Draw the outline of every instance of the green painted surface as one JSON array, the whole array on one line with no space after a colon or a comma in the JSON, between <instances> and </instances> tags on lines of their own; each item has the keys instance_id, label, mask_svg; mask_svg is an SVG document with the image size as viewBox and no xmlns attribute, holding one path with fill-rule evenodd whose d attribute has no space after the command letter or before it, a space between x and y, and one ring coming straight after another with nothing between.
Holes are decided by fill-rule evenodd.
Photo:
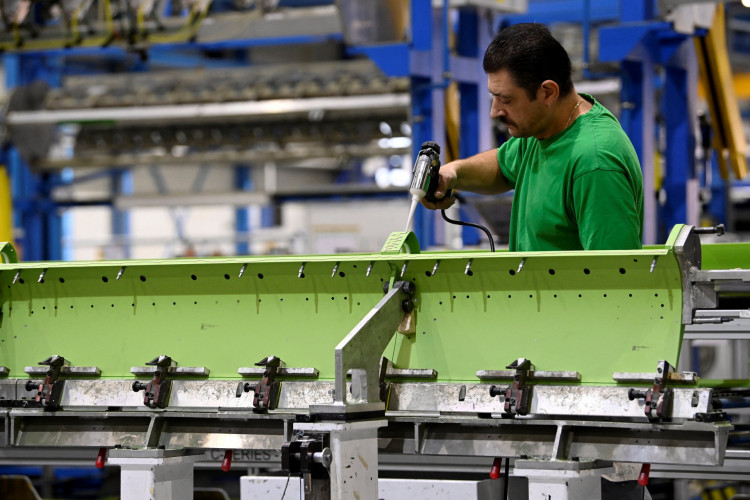
<instances>
[{"instance_id":1,"label":"green painted surface","mask_svg":"<svg viewBox=\"0 0 750 500\"><path fill-rule=\"evenodd\" d=\"M706 270L727 269L746 269L750 268L750 243L717 243L715 244L706 244L702 245L702 269Z\"/></svg>"},{"instance_id":2,"label":"green painted surface","mask_svg":"<svg viewBox=\"0 0 750 500\"><path fill-rule=\"evenodd\" d=\"M681 286L677 262L670 250L663 248L625 252L505 253L476 252L263 257L72 263L24 263L0 265L0 364L11 368L10 377L27 378L22 369L56 353L68 358L73 366L99 366L103 377L132 377L129 370L161 354L171 355L182 366L207 366L213 378L239 378L236 371L269 355L279 356L291 367L316 367L322 379L333 379L335 346L383 296L382 286L408 262L404 278L416 283L417 334L408 337L396 334L384 354L402 368L435 368L442 382L477 382L475 371L501 369L518 357L529 357L539 370L575 370L581 372L584 384L613 384L611 374L616 371L652 372L661 358L676 365L681 339ZM436 275L430 276L436 260L441 260ZM660 256L653 272L649 270L654 256ZM369 277L365 275L370 262L375 262ZM119 281L116 277L122 266L127 266ZM471 258L471 274L464 273ZM304 278L297 277L304 262ZM516 271L525 256L523 270ZM37 281L45 269L43 284ZM19 270L19 281L11 284Z\"/></svg>"}]
</instances>

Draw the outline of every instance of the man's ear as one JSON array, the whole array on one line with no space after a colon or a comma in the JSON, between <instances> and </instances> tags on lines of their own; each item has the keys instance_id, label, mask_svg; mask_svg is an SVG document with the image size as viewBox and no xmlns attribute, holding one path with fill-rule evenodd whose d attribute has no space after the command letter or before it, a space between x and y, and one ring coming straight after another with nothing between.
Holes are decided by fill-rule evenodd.
<instances>
[{"instance_id":1,"label":"man's ear","mask_svg":"<svg viewBox=\"0 0 750 500\"><path fill-rule=\"evenodd\" d=\"M537 92L537 97L542 99L545 103L554 104L559 99L560 95L559 87L557 83L552 80L544 80L541 84Z\"/></svg>"}]
</instances>

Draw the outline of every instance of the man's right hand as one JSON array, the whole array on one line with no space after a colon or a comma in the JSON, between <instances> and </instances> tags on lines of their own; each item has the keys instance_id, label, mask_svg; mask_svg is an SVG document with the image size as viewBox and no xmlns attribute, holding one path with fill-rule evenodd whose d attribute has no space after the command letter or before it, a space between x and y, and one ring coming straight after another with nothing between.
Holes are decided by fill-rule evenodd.
<instances>
[{"instance_id":1,"label":"man's right hand","mask_svg":"<svg viewBox=\"0 0 750 500\"><path fill-rule=\"evenodd\" d=\"M447 209L455 203L456 199L451 196L446 197L445 193L454 188L457 182L456 163L455 160L440 167L439 172L438 186L433 196L440 200L436 202L431 202L424 198L420 200L421 204L425 207L432 210L441 209Z\"/></svg>"}]
</instances>

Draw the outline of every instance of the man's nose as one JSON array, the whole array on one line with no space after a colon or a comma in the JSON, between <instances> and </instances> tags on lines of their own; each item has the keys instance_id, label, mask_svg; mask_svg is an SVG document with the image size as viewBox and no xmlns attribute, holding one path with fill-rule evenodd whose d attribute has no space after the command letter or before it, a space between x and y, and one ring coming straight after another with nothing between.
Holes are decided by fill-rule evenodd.
<instances>
[{"instance_id":1,"label":"man's nose","mask_svg":"<svg viewBox=\"0 0 750 500\"><path fill-rule=\"evenodd\" d=\"M507 115L506 111L504 109L501 105L497 104L495 100L494 99L492 104L491 111L491 117L494 118L498 118Z\"/></svg>"}]
</instances>

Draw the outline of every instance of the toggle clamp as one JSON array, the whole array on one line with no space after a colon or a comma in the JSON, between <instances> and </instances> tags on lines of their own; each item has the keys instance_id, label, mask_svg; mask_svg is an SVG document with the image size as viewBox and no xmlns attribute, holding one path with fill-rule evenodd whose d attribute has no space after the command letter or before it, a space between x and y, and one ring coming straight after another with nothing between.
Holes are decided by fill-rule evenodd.
<instances>
[{"instance_id":1,"label":"toggle clamp","mask_svg":"<svg viewBox=\"0 0 750 500\"><path fill-rule=\"evenodd\" d=\"M58 355L54 355L38 363L40 365L49 367L46 372L45 378L41 383L37 384L31 380L27 381L25 387L27 391L31 392L35 390L38 391L34 400L48 410L56 410L59 406L65 380L58 378L63 367L68 366L69 362L63 357Z\"/></svg>"},{"instance_id":2,"label":"toggle clamp","mask_svg":"<svg viewBox=\"0 0 750 500\"><path fill-rule=\"evenodd\" d=\"M172 357L161 355L144 364L148 366L155 366L154 378L147 384L137 381L133 383L132 388L134 392L144 391L144 405L153 409L158 408L163 409L167 406L172 386L172 380L167 379L167 375L173 362Z\"/></svg>"},{"instance_id":3,"label":"toggle clamp","mask_svg":"<svg viewBox=\"0 0 750 500\"><path fill-rule=\"evenodd\" d=\"M279 370L284 364L281 359L276 356L269 356L254 364L265 368L260 382L253 384L246 382L240 382L237 387L236 397L240 397L243 392L254 391L253 404L255 413L263 413L276 408L280 391L281 382L275 380Z\"/></svg>"}]
</instances>

